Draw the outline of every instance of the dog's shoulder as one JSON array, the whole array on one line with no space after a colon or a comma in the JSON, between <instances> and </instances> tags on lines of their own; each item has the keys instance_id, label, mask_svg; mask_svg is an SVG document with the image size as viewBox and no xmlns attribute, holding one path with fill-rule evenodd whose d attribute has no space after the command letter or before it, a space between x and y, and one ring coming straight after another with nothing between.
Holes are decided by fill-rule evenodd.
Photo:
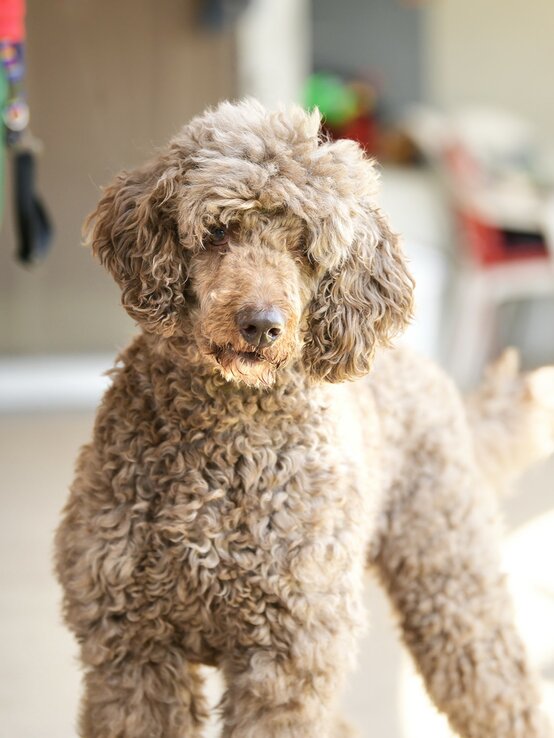
<instances>
[{"instance_id":1,"label":"dog's shoulder","mask_svg":"<svg viewBox=\"0 0 554 738\"><path fill-rule=\"evenodd\" d=\"M367 380L376 402L380 414L385 416L395 414L403 418L417 414L423 423L426 415L432 416L451 411L457 411L461 406L459 391L445 372L433 361L408 348L401 347L393 349L385 349L378 353L372 370Z\"/></svg>"},{"instance_id":2,"label":"dog's shoulder","mask_svg":"<svg viewBox=\"0 0 554 738\"><path fill-rule=\"evenodd\" d=\"M408 349L400 348L391 350L383 350L377 358L372 371L367 380L376 404L382 436L385 464L397 468L403 465L408 457L416 457L423 448L432 448L449 443L453 437L467 442L468 428L465 408L458 389L442 369L432 361Z\"/></svg>"}]
</instances>

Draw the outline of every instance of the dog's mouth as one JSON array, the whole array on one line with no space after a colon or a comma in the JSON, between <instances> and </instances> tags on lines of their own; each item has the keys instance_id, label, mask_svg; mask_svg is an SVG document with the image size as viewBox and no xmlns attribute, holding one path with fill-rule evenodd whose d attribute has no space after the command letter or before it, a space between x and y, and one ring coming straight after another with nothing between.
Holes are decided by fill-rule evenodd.
<instances>
[{"instance_id":1,"label":"dog's mouth","mask_svg":"<svg viewBox=\"0 0 554 738\"><path fill-rule=\"evenodd\" d=\"M219 365L225 368L240 361L253 366L263 363L267 363L277 367L278 363L273 360L265 353L260 349L249 351L241 351L237 350L230 344L224 345L212 345L210 353Z\"/></svg>"},{"instance_id":2,"label":"dog's mouth","mask_svg":"<svg viewBox=\"0 0 554 738\"><path fill-rule=\"evenodd\" d=\"M272 386L276 380L279 370L288 364L291 359L291 354L286 345L270 346L259 348L254 347L250 348L246 343L235 344L230 342L218 343L213 340L205 340L201 348L203 355L210 360L212 367L216 367L224 378L229 381L233 381L255 387Z\"/></svg>"}]
</instances>

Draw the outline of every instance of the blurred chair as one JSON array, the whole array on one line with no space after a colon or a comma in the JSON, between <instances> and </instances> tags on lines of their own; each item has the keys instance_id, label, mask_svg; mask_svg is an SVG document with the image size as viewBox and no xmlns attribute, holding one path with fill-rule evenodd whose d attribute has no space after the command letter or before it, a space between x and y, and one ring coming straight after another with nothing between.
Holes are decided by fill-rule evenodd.
<instances>
[{"instance_id":1,"label":"blurred chair","mask_svg":"<svg viewBox=\"0 0 554 738\"><path fill-rule=\"evenodd\" d=\"M445 150L444 167L451 184L450 191L457 236L456 270L450 307L450 326L446 354L448 368L462 385L467 386L476 380L491 350L502 348L494 343L497 338L499 309L505 303L535 299L554 295L554 199L547 208L537 193L531 193L525 184L518 193L517 185L509 196L487 193L488 184L483 182L478 165L459 145ZM527 212L516 215L515 222L510 222L509 214L519 209ZM510 209L510 199L519 199L518 205ZM526 206L521 207L523 200L527 200Z\"/></svg>"},{"instance_id":2,"label":"blurred chair","mask_svg":"<svg viewBox=\"0 0 554 738\"><path fill-rule=\"evenodd\" d=\"M488 263L480 261L471 261L461 264L456 279L453 301L451 305L452 317L452 330L450 347L447 358L448 368L464 387L475 381L494 344L499 306L505 303L554 295L554 272L552 256L545 255L514 258ZM476 229L480 231L491 227L475 221L468 225L468 215L464 216L466 233L470 231L469 239L474 242ZM494 238L499 238L496 232Z\"/></svg>"},{"instance_id":3,"label":"blurred chair","mask_svg":"<svg viewBox=\"0 0 554 738\"><path fill-rule=\"evenodd\" d=\"M498 350L500 307L506 303L526 301L554 295L554 197L546 202L535 173L541 153L531 127L527 123L503 111L478 108L468 108L454 115L444 115L434 110L420 108L413 111L406 123L406 127L438 173L445 189L451 213L453 237L453 266L443 342L444 361L451 374L465 387L476 380L491 351Z\"/></svg>"}]
</instances>

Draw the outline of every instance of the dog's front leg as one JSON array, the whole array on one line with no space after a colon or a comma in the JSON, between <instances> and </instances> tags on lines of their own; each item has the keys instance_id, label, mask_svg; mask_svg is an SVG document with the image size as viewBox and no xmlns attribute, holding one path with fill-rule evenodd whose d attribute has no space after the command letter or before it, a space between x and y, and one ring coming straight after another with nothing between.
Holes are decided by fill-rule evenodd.
<instances>
[{"instance_id":1,"label":"dog's front leg","mask_svg":"<svg viewBox=\"0 0 554 738\"><path fill-rule=\"evenodd\" d=\"M224 700L224 723L223 738L322 738L346 738L354 735L347 724L337 716L337 699L340 695L344 675L354 647L352 636L343 626L332 635L327 631L298 631L291 648L259 648L237 651L229 656L224 666L227 688Z\"/></svg>"},{"instance_id":2,"label":"dog's front leg","mask_svg":"<svg viewBox=\"0 0 554 738\"><path fill-rule=\"evenodd\" d=\"M425 680L428 691L439 709L446 713L453 728L462 738L546 738L552 735L541 714L535 680L514 622L511 603L499 562L495 505L477 471L463 415L456 400L447 393L441 398L441 422L429 427L413 447L412 457L404 459L405 467L393 487L387 514L388 525L382 534L375 562L380 576L398 612L403 638Z\"/></svg>"},{"instance_id":3,"label":"dog's front leg","mask_svg":"<svg viewBox=\"0 0 554 738\"><path fill-rule=\"evenodd\" d=\"M113 662L108 661L87 669L85 676L85 687L81 710L79 735L83 738L200 738L207 713L202 691L202 679L197 665L187 663L177 650L173 649L152 658L139 653L126 655L123 659Z\"/></svg>"}]
</instances>

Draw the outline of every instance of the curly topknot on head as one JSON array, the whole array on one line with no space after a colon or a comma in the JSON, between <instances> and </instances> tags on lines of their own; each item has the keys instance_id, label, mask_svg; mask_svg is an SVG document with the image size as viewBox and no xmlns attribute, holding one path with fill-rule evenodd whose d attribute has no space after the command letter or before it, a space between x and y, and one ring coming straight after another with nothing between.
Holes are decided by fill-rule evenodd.
<instances>
[{"instance_id":1,"label":"curly topknot on head","mask_svg":"<svg viewBox=\"0 0 554 738\"><path fill-rule=\"evenodd\" d=\"M317 109L309 113L299 106L292 106L275 111L269 111L258 101L251 99L245 99L234 103L226 101L194 118L171 140L170 146L180 151L199 156L215 150L221 158L245 159L255 163L263 163L272 157L279 161L280 156L285 166L288 161L305 157L309 151L317 148L320 131L321 117Z\"/></svg>"},{"instance_id":2,"label":"curly topknot on head","mask_svg":"<svg viewBox=\"0 0 554 738\"><path fill-rule=\"evenodd\" d=\"M301 315L290 321L303 339L302 360L309 374L321 380L338 381L367 373L376 345L385 343L406 324L411 312L413 286L399 246L374 202L378 178L373 164L353 141L330 142L321 137L319 112L308 113L299 107L269 112L252 99L233 104L227 102L191 120L150 165L119 176L107 189L86 227L95 253L112 273L122 289L124 308L148 331L165 337L184 330L191 294L198 297L200 284L189 283L207 232L216 224L249 222L244 237L260 244L260 268L268 269L262 258L269 248L287 250L292 240L286 233L297 233L302 224L303 238L295 243L290 269L311 269L311 293L300 307ZM212 260L210 268L218 272L220 262ZM207 269L203 269L204 280L211 281ZM230 334L228 343L232 346L236 338Z\"/></svg>"}]
</instances>

